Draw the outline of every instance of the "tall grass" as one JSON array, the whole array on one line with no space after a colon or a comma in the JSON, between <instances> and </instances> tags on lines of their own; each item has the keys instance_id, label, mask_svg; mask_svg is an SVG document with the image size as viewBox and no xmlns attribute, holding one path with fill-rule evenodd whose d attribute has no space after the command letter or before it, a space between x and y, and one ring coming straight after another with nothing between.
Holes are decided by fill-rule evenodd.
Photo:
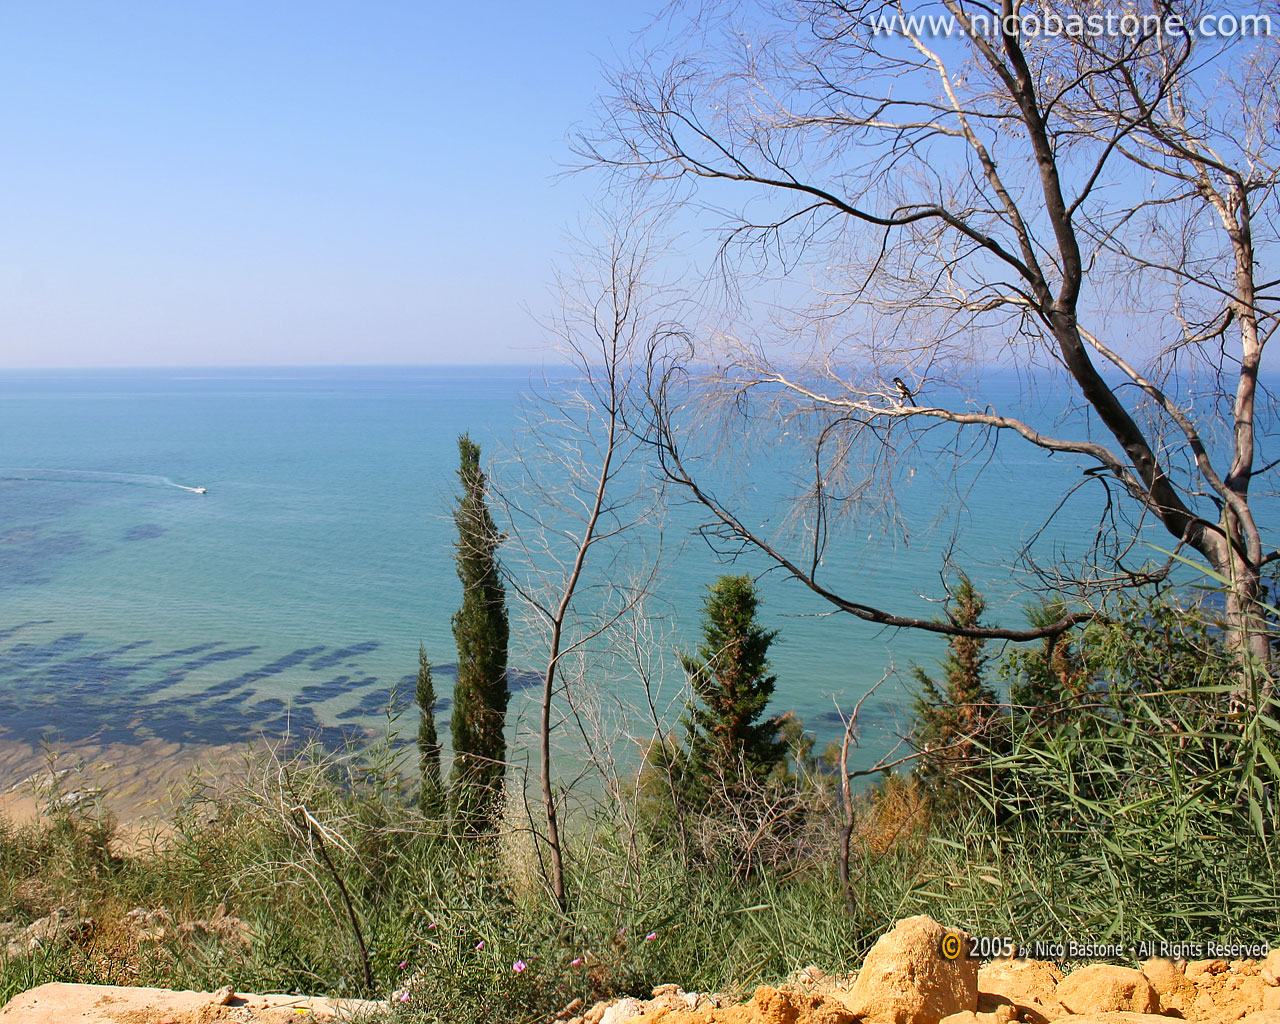
<instances>
[{"instance_id":1,"label":"tall grass","mask_svg":"<svg viewBox=\"0 0 1280 1024\"><path fill-rule=\"evenodd\" d=\"M1242 712L1220 663L1207 657L1201 672L1166 690L1148 676L1088 692L1061 715L1014 709L983 767L957 780L972 796L950 814L931 813L922 786L894 777L859 798L848 892L835 870L842 818L821 779L814 784L801 846L743 872L741 859L705 844L692 856L667 825L601 804L576 819L567 840L569 910L561 914L539 868L531 823L511 809L500 835L461 841L419 812L397 762L403 748L388 740L344 751L259 751L230 784L194 784L166 842L137 853L114 848L110 820L68 809L24 828L0 824L0 919L23 925L59 907L95 919L98 927L87 941L0 959L0 1001L35 983L58 980L292 991L387 998L404 1019L459 1022L544 1020L570 1003L648 991L670 981L694 991L744 991L812 964L836 975L851 969L885 926L918 912L977 933L1036 939L1192 938L1275 941L1280 931L1280 874L1277 851L1280 728L1268 702ZM249 924L251 943L175 927L148 941L124 924L130 908L165 909L175 922L212 917L219 905Z\"/></svg>"}]
</instances>

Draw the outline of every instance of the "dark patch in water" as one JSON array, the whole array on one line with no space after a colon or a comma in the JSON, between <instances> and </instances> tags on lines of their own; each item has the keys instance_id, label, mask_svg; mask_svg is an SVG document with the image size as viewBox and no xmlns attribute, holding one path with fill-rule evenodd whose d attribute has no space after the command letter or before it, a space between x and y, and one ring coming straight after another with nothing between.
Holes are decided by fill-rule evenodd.
<instances>
[{"instance_id":1,"label":"dark patch in water","mask_svg":"<svg viewBox=\"0 0 1280 1024\"><path fill-rule=\"evenodd\" d=\"M213 664L248 656L260 649L258 644L244 647L218 651L212 651L203 655L180 666L180 671L187 672Z\"/></svg>"},{"instance_id":2,"label":"dark patch in water","mask_svg":"<svg viewBox=\"0 0 1280 1024\"><path fill-rule=\"evenodd\" d=\"M904 717L901 707L887 700L868 702L859 710L859 727L881 730L901 724ZM819 715L816 721L834 726L841 732L845 726L839 712L832 710Z\"/></svg>"},{"instance_id":3,"label":"dark patch in water","mask_svg":"<svg viewBox=\"0 0 1280 1024\"><path fill-rule=\"evenodd\" d=\"M187 656L204 652L220 646L219 642L208 642L189 647L166 652L152 657L150 661L158 661Z\"/></svg>"},{"instance_id":4,"label":"dark patch in water","mask_svg":"<svg viewBox=\"0 0 1280 1024\"><path fill-rule=\"evenodd\" d=\"M242 713L241 706L255 694L248 692L240 692L216 701L202 703L203 707L215 713Z\"/></svg>"},{"instance_id":5,"label":"dark patch in water","mask_svg":"<svg viewBox=\"0 0 1280 1024\"><path fill-rule=\"evenodd\" d=\"M543 678L539 673L523 671L509 670L507 675L509 690L514 693L531 688L541 686L543 682Z\"/></svg>"},{"instance_id":6,"label":"dark patch in water","mask_svg":"<svg viewBox=\"0 0 1280 1024\"><path fill-rule=\"evenodd\" d=\"M0 630L0 640L6 639L24 629L34 626L46 625L51 624L54 620L29 620L29 621L4 629Z\"/></svg>"},{"instance_id":7,"label":"dark patch in water","mask_svg":"<svg viewBox=\"0 0 1280 1024\"><path fill-rule=\"evenodd\" d=\"M374 717L382 715L389 706L392 695L390 691L378 689L365 694L352 710L358 710L361 715L368 717ZM406 703L408 698L402 698Z\"/></svg>"},{"instance_id":8,"label":"dark patch in water","mask_svg":"<svg viewBox=\"0 0 1280 1024\"><path fill-rule=\"evenodd\" d=\"M342 661L349 660L371 652L381 646L381 641L366 641L358 644L338 650L314 659L310 665L311 671L317 671L334 666Z\"/></svg>"},{"instance_id":9,"label":"dark patch in water","mask_svg":"<svg viewBox=\"0 0 1280 1024\"><path fill-rule=\"evenodd\" d=\"M301 648L195 693L162 694L164 690L184 682L193 672L255 655L261 649L256 645L233 647L223 642L208 642L142 655L153 642L142 640L105 647L94 645L84 633L67 633L44 642L14 642L21 629L49 623L26 622L0 631L0 734L71 744L90 742L134 745L151 736L168 742L233 743L264 735L275 739L308 737L335 748L367 732L352 720L384 715L390 696L374 675L347 672L321 684L310 686L295 698L264 697L253 684L306 664L326 650L324 646ZM344 712L340 724L327 726L307 704L342 696L361 699L359 708ZM396 707L402 709L411 699L413 675L400 681ZM342 661L354 656L356 649L347 648ZM381 645L361 645L361 652Z\"/></svg>"},{"instance_id":10,"label":"dark patch in water","mask_svg":"<svg viewBox=\"0 0 1280 1024\"><path fill-rule=\"evenodd\" d=\"M28 526L14 529L0 536L0 590L50 583L59 562L75 558L83 561L91 546L79 531L50 532L37 527Z\"/></svg>"},{"instance_id":11,"label":"dark patch in water","mask_svg":"<svg viewBox=\"0 0 1280 1024\"><path fill-rule=\"evenodd\" d=\"M316 652L325 649L321 646L297 650L257 669L251 670L225 682L213 685L203 692L208 696L212 696L227 692L241 686L245 686L281 673L301 663Z\"/></svg>"},{"instance_id":12,"label":"dark patch in water","mask_svg":"<svg viewBox=\"0 0 1280 1024\"><path fill-rule=\"evenodd\" d=\"M351 683L351 677L345 675L334 678L323 684L315 684L304 687L298 694L296 698L296 703L303 704L314 703L333 697L347 689L347 684Z\"/></svg>"},{"instance_id":13,"label":"dark patch in water","mask_svg":"<svg viewBox=\"0 0 1280 1024\"><path fill-rule=\"evenodd\" d=\"M226 694L243 687L245 683L244 677L238 677L210 685L200 692L199 697L206 700Z\"/></svg>"},{"instance_id":14,"label":"dark patch in water","mask_svg":"<svg viewBox=\"0 0 1280 1024\"><path fill-rule=\"evenodd\" d=\"M71 652L84 641L86 633L68 634L43 644L21 643L13 645L4 655L0 655L0 674L17 674L23 671L39 669L50 662Z\"/></svg>"},{"instance_id":15,"label":"dark patch in water","mask_svg":"<svg viewBox=\"0 0 1280 1024\"><path fill-rule=\"evenodd\" d=\"M122 539L127 542L143 541L158 538L166 532L164 528L158 525L145 523L133 526L127 529L123 535Z\"/></svg>"}]
</instances>

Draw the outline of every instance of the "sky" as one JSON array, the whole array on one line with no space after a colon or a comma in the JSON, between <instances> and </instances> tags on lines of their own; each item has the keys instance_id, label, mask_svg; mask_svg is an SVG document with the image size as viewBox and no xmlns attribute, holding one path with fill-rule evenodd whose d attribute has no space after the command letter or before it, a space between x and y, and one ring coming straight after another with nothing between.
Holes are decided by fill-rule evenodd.
<instances>
[{"instance_id":1,"label":"sky","mask_svg":"<svg viewBox=\"0 0 1280 1024\"><path fill-rule=\"evenodd\" d=\"M336 2L42 2L4 5L0 34L0 367L533 362L543 340L534 318L549 308L552 266L585 216L596 184L588 175L565 176L572 126L588 122L605 81L600 67L624 52L660 5L658 0L553 0L549 3Z\"/></svg>"}]
</instances>

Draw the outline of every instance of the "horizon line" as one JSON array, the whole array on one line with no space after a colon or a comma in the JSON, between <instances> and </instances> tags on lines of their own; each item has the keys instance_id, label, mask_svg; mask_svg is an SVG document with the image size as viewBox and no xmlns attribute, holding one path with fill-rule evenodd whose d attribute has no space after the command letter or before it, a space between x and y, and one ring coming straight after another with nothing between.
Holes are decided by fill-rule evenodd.
<instances>
[{"instance_id":1,"label":"horizon line","mask_svg":"<svg viewBox=\"0 0 1280 1024\"><path fill-rule=\"evenodd\" d=\"M0 366L0 373L19 372L135 371L215 370L356 369L497 368L524 368L548 365L547 361L537 362L437 362L426 363L392 362L277 363L104 364L37 366ZM567 362L556 362L549 365L573 365Z\"/></svg>"}]
</instances>

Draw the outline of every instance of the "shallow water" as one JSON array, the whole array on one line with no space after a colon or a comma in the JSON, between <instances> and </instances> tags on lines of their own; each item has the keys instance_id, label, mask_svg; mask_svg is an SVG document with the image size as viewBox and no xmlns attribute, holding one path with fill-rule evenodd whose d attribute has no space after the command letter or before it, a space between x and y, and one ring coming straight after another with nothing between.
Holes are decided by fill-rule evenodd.
<instances>
[{"instance_id":1,"label":"shallow water","mask_svg":"<svg viewBox=\"0 0 1280 1024\"><path fill-rule=\"evenodd\" d=\"M266 734L318 732L330 742L380 721L411 694L420 639L432 656L445 731L454 657L449 620L460 599L452 561L456 436L466 429L488 454L511 440L531 373L525 368L318 369L7 372L0 375L0 735L27 743L46 736L66 745L162 742L223 744ZM899 671L866 706L860 764L880 755L906 727L906 670L913 661L932 667L943 643L934 637L881 631L839 617L795 585L771 575L763 581L765 623L783 633L772 658L778 677L775 708L795 710L823 742L838 732L837 700L846 708L893 663ZM997 566L1011 539L1026 536L1053 502L1069 469L1036 452L1002 452L972 491L961 523L970 574L1007 595L1011 588ZM907 613L933 615L940 610L917 595L936 594L943 538L916 532L910 545L890 544L873 523L842 541L840 579ZM702 587L725 569L700 542L691 542L667 575L662 592L675 640L694 646ZM923 479L903 492L909 518L923 529L939 506L935 482ZM512 657L515 690L528 689L533 656L517 642ZM694 520L678 509L668 532L682 537ZM517 695L511 710L527 724L528 700ZM671 672L662 699L667 708L679 693ZM769 503L775 490L765 478L757 499Z\"/></svg>"}]
</instances>

